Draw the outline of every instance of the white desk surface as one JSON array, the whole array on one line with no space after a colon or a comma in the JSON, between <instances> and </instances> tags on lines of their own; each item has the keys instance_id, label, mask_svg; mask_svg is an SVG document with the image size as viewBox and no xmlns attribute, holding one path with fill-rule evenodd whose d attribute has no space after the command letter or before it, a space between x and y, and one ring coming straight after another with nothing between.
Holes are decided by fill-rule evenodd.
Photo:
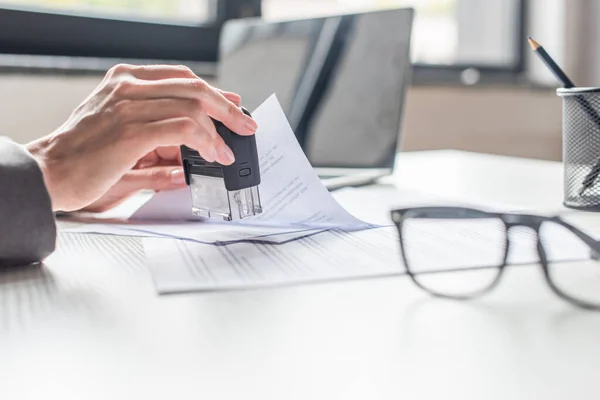
<instances>
[{"instance_id":1,"label":"white desk surface","mask_svg":"<svg viewBox=\"0 0 600 400\"><path fill-rule=\"evenodd\" d=\"M555 297L546 287L538 265L509 269L499 287L491 294L477 301L459 302L430 298L404 277L375 279L261 290L157 296L138 239L103 236L68 235L77 240L61 241L59 250L43 267L0 271L0 399L362 399L600 399L600 313L581 311ZM519 208L560 209L562 197L562 168L556 163L444 151L399 155L397 173L391 180L401 189L418 190L456 199ZM593 229L600 220L593 214L578 215L581 223Z\"/></svg>"}]
</instances>

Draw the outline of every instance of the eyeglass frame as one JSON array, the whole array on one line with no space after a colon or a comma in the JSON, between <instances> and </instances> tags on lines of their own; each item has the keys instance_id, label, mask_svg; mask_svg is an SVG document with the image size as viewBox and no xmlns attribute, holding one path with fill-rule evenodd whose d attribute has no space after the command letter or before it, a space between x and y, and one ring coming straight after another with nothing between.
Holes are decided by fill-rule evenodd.
<instances>
[{"instance_id":1,"label":"eyeglass frame","mask_svg":"<svg viewBox=\"0 0 600 400\"><path fill-rule=\"evenodd\" d=\"M593 310L600 310L600 303L594 304L574 297L562 291L552 280L546 251L540 237L540 228L544 222L552 222L562 226L574 234L590 248L592 257L600 259L600 242L563 220L557 216L545 216L529 214L491 212L465 207L411 207L391 210L391 217L398 230L401 254L407 274L416 285L433 296L461 300L472 299L483 295L494 289L500 281L507 263L511 240L509 234L510 229L520 226L530 228L536 233L536 247L538 255L538 261L543 270L546 282L557 296L581 308ZM404 221L411 218L430 219L487 219L496 218L503 222L505 229L505 249L502 264L498 266L491 266L485 268L498 268L498 273L493 282L483 289L470 294L460 295L450 295L437 292L421 284L417 278L418 273L412 271L407 258L404 245L403 234Z\"/></svg>"}]
</instances>

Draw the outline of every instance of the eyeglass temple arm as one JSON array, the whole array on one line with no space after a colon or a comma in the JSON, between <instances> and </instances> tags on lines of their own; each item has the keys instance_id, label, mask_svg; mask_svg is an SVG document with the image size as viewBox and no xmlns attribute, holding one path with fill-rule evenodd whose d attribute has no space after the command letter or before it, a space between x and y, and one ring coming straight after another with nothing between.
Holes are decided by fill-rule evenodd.
<instances>
[{"instance_id":1,"label":"eyeglass temple arm","mask_svg":"<svg viewBox=\"0 0 600 400\"><path fill-rule=\"evenodd\" d=\"M593 251L592 257L596 259L600 259L600 241L596 240L587 234L583 232L577 228L557 218L556 222L568 229L589 246Z\"/></svg>"}]
</instances>

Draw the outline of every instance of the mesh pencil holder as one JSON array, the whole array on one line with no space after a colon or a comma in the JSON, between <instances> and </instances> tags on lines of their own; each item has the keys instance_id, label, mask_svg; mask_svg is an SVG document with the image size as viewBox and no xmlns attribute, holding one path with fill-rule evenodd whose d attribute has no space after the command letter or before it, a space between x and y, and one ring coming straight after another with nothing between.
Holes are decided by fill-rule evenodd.
<instances>
[{"instance_id":1,"label":"mesh pencil holder","mask_svg":"<svg viewBox=\"0 0 600 400\"><path fill-rule=\"evenodd\" d=\"M571 208L592 211L600 211L600 88L562 88L557 90L557 94L563 99L563 125L562 129L563 141L564 197L564 206Z\"/></svg>"}]
</instances>

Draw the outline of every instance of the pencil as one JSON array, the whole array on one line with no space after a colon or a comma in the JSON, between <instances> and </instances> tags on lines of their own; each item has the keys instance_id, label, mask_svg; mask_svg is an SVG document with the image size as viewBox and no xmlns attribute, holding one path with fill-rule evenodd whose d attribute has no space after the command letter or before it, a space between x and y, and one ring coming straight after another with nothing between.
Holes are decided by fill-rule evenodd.
<instances>
[{"instance_id":1,"label":"pencil","mask_svg":"<svg viewBox=\"0 0 600 400\"><path fill-rule=\"evenodd\" d=\"M564 88L572 88L576 86L556 63L539 43L529 36L528 37L528 41L532 49L540 58L546 65L559 81Z\"/></svg>"},{"instance_id":2,"label":"pencil","mask_svg":"<svg viewBox=\"0 0 600 400\"><path fill-rule=\"evenodd\" d=\"M576 86L571 80L557 64L540 44L528 35L528 41L532 49L539 57L559 81L564 88L572 88ZM600 174L600 158L593 167L591 171L587 174L582 183L582 187L578 195L582 195L586 190L593 185ZM579 103L591 119L600 127L600 117L595 110L586 99L580 96L575 96L575 100Z\"/></svg>"}]
</instances>

